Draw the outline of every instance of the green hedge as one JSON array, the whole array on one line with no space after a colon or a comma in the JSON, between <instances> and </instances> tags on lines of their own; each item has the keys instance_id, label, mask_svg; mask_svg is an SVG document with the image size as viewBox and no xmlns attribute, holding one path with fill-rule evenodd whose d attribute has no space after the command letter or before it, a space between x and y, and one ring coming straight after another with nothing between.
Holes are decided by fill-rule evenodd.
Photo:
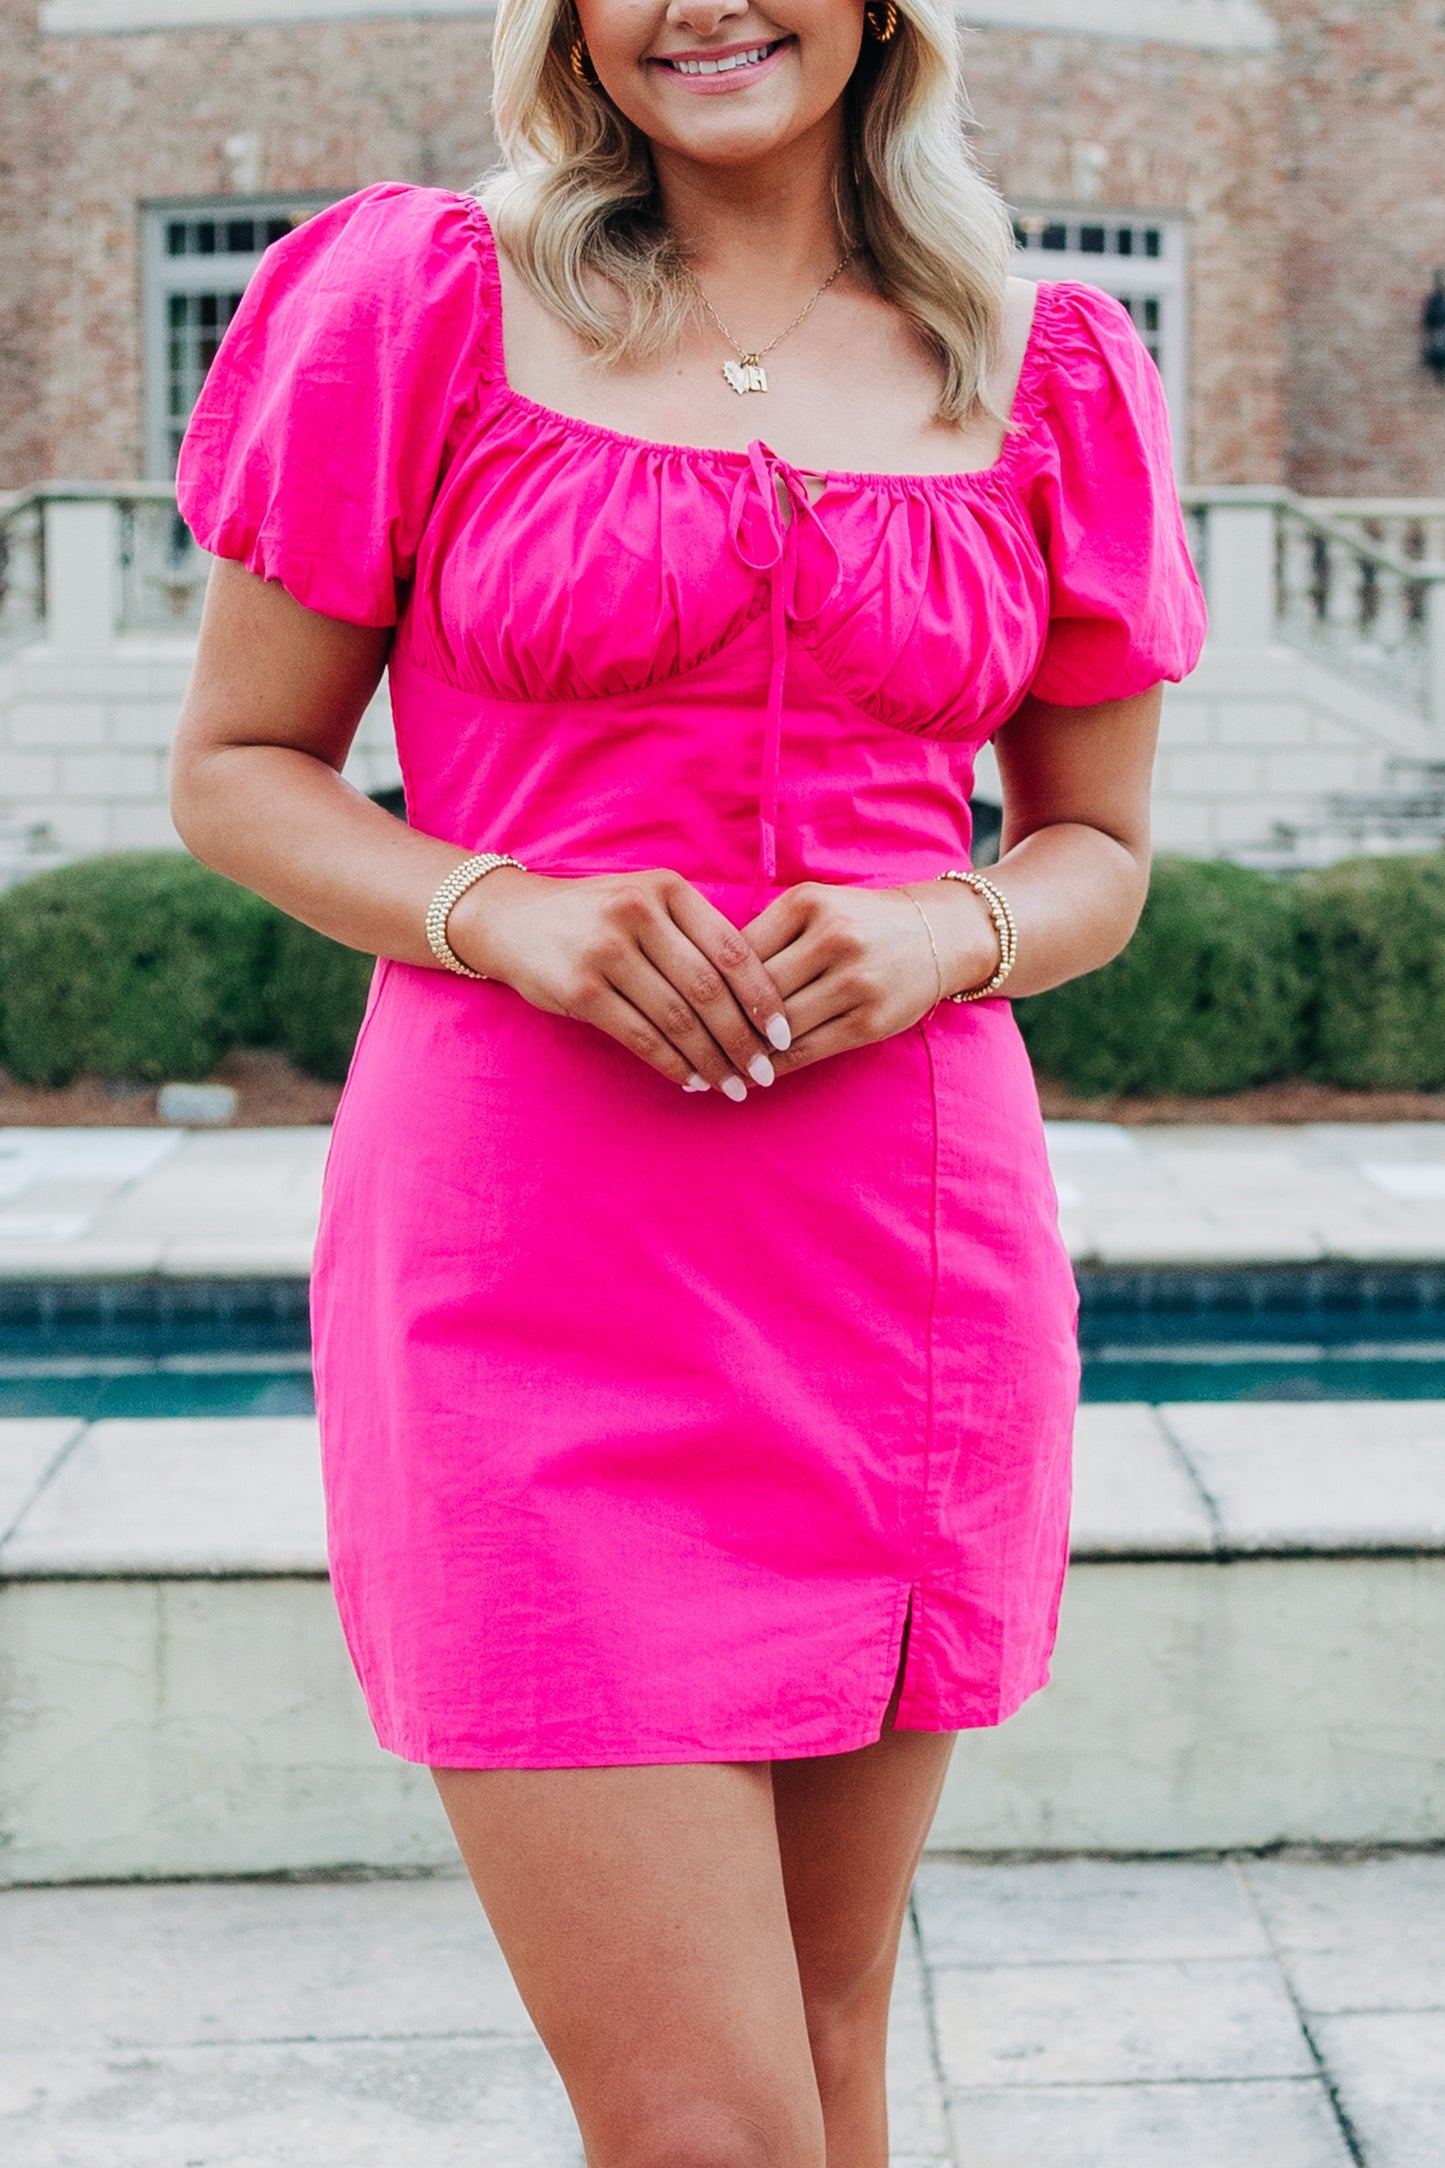
<instances>
[{"instance_id":1,"label":"green hedge","mask_svg":"<svg viewBox=\"0 0 1445 2168\"><path fill-rule=\"evenodd\" d=\"M1321 1080L1360 1089L1437 1089L1445 1086L1445 858L1435 855L1348 860L1299 882L1302 952L1311 994L1305 1021L1309 1073Z\"/></svg>"},{"instance_id":2,"label":"green hedge","mask_svg":"<svg viewBox=\"0 0 1445 2168\"><path fill-rule=\"evenodd\" d=\"M1037 1068L1083 1097L1163 1093L1211 1096L1293 1074L1363 1089L1445 1089L1445 855L1355 860L1291 880L1219 863L1160 858L1138 932L1121 957L1088 977L1018 1004L1019 1018ZM313 1075L343 1077L364 1007L372 960L315 934L178 852L94 858L35 878L0 896L0 1062L22 1081L58 1085L79 1074L150 1080L204 1078L235 1044L276 1044Z\"/></svg>"},{"instance_id":3,"label":"green hedge","mask_svg":"<svg viewBox=\"0 0 1445 2168\"><path fill-rule=\"evenodd\" d=\"M265 1035L265 996L279 915L261 900L176 852L99 857L40 875L0 896L0 1059L21 1081L58 1086L81 1072L114 1078L195 1080L206 1077L230 1046Z\"/></svg>"},{"instance_id":4,"label":"green hedge","mask_svg":"<svg viewBox=\"0 0 1445 2168\"><path fill-rule=\"evenodd\" d=\"M1139 928L1123 954L1094 974L1018 1004L1019 1022L1038 1070L1084 1097L1137 1093L1220 1094L1298 1071L1310 988L1300 934L1299 900L1292 884L1228 864L1160 857Z\"/></svg>"},{"instance_id":5,"label":"green hedge","mask_svg":"<svg viewBox=\"0 0 1445 2168\"><path fill-rule=\"evenodd\" d=\"M0 1062L22 1082L60 1086L79 1074L147 1081L203 1079L229 1049L241 1044L277 1044L310 1073L333 1080L344 1077L365 1000L373 960L325 939L179 852L91 858L34 878L0 896Z\"/></svg>"},{"instance_id":6,"label":"green hedge","mask_svg":"<svg viewBox=\"0 0 1445 2168\"><path fill-rule=\"evenodd\" d=\"M285 919L279 929L267 1002L271 1037L298 1066L319 1077L338 1082L346 1076L374 967L374 959L337 943L294 920Z\"/></svg>"}]
</instances>

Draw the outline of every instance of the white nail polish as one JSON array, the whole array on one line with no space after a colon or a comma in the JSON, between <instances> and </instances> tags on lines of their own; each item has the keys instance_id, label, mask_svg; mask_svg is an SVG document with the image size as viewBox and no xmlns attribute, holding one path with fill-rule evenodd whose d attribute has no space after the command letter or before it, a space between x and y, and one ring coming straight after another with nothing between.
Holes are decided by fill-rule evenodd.
<instances>
[{"instance_id":1,"label":"white nail polish","mask_svg":"<svg viewBox=\"0 0 1445 2168\"><path fill-rule=\"evenodd\" d=\"M687 1079L682 1088L687 1093L707 1092L710 1088L705 1079L695 1073Z\"/></svg>"},{"instance_id":2,"label":"white nail polish","mask_svg":"<svg viewBox=\"0 0 1445 2168\"><path fill-rule=\"evenodd\" d=\"M770 1043L779 1051L786 1051L791 1045L791 1030L785 1016L778 1014L769 1019L764 1028Z\"/></svg>"},{"instance_id":3,"label":"white nail polish","mask_svg":"<svg viewBox=\"0 0 1445 2168\"><path fill-rule=\"evenodd\" d=\"M746 1085L737 1076L730 1076L722 1081L720 1088L723 1094L736 1103L743 1103L748 1096Z\"/></svg>"},{"instance_id":4,"label":"white nail polish","mask_svg":"<svg viewBox=\"0 0 1445 2168\"><path fill-rule=\"evenodd\" d=\"M775 1074L772 1064L767 1057L759 1053L748 1062L748 1073L758 1085L765 1087L773 1085Z\"/></svg>"}]
</instances>

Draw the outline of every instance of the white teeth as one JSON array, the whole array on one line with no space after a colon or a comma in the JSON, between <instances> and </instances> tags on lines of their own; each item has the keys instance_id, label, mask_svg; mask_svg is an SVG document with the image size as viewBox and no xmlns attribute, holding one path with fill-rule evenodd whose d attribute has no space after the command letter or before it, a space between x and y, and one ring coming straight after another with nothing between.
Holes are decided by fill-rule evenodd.
<instances>
[{"instance_id":1,"label":"white teeth","mask_svg":"<svg viewBox=\"0 0 1445 2168\"><path fill-rule=\"evenodd\" d=\"M710 75L756 64L767 57L771 48L766 45L761 47L713 61L705 60L679 60L669 63L679 72L689 75Z\"/></svg>"}]
</instances>

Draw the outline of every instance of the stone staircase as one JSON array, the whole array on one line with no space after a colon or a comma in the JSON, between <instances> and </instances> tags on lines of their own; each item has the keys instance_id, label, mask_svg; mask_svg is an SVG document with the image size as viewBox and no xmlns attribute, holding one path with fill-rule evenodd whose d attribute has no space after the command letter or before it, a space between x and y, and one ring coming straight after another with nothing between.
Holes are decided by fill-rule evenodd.
<instances>
[{"instance_id":1,"label":"stone staircase","mask_svg":"<svg viewBox=\"0 0 1445 2168\"><path fill-rule=\"evenodd\" d=\"M1381 789L1373 791L1336 792L1328 796L1317 819L1276 822L1264 842L1239 847L1231 854L1237 861L1268 872L1296 872L1331 864L1346 857L1428 853L1445 847L1445 762L1397 758L1387 761Z\"/></svg>"}]
</instances>

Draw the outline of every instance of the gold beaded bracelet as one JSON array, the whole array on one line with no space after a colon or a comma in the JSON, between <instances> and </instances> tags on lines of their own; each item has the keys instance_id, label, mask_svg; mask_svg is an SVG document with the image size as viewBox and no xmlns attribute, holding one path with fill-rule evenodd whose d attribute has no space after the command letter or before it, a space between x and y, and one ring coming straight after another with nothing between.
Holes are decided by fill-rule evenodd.
<instances>
[{"instance_id":1,"label":"gold beaded bracelet","mask_svg":"<svg viewBox=\"0 0 1445 2168\"><path fill-rule=\"evenodd\" d=\"M982 985L953 994L949 997L953 1002L964 1003L990 998L998 993L1013 970L1017 955L1017 930L1011 909L1006 899L992 882L978 872L949 869L937 877L943 880L952 880L971 887L984 901L989 911L999 943L999 962L991 977Z\"/></svg>"},{"instance_id":2,"label":"gold beaded bracelet","mask_svg":"<svg viewBox=\"0 0 1445 2168\"><path fill-rule=\"evenodd\" d=\"M451 948L447 936L447 924L451 910L466 891L478 881L502 866L512 866L524 871L528 869L508 854L484 853L472 856L460 862L440 885L430 903L424 921L427 940L437 962L452 973L476 981L484 981L487 976L466 966Z\"/></svg>"}]
</instances>

